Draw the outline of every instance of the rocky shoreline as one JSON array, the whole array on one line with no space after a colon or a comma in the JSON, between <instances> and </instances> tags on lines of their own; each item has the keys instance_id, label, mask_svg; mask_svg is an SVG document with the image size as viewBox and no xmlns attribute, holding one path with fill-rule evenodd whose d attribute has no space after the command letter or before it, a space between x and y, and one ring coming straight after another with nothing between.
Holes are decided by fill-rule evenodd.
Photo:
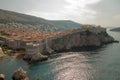
<instances>
[{"instance_id":1,"label":"rocky shoreline","mask_svg":"<svg viewBox=\"0 0 120 80\"><path fill-rule=\"evenodd\" d=\"M74 48L79 48L81 49L87 47L101 47L103 45L116 42L119 42L117 41L106 32L106 29L99 26L97 27L89 25L87 27L86 25L82 27L82 28L74 30L69 33L62 35L52 37L45 39L43 39L36 43L36 42L34 43L33 41L32 45L39 45L37 46L39 47L36 47L38 51L39 52L34 53L34 50L33 53L29 53L30 49L28 51L25 55L24 59L28 61L26 62L32 63L40 61L46 60L49 58L46 56L63 51L67 51L74 50ZM31 45L29 46L28 47L32 46ZM26 49L27 51L27 48Z\"/></svg>"},{"instance_id":2,"label":"rocky shoreline","mask_svg":"<svg viewBox=\"0 0 120 80\"><path fill-rule=\"evenodd\" d=\"M63 52L75 51L79 51L84 50L95 48L99 48L104 45L106 44L113 43L117 43L120 41L117 41L112 37L108 34L105 28L92 26L91 25L87 26L86 25L81 28L77 28L79 29L72 30L66 34L59 35L52 37L51 37L37 41L33 42L35 41L29 43L29 45L26 44L26 49L25 56L22 58L26 61L31 64L32 64L36 63L40 61L44 61L48 60L48 56L52 54ZM3 53L4 52L0 53L0 57L2 57L7 56Z\"/></svg>"}]
</instances>

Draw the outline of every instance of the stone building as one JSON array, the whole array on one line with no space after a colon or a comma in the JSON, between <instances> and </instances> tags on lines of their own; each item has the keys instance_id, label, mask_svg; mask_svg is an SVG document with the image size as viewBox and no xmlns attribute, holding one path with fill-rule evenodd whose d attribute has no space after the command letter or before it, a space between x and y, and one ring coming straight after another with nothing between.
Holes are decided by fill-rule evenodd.
<instances>
[{"instance_id":1,"label":"stone building","mask_svg":"<svg viewBox=\"0 0 120 80\"><path fill-rule=\"evenodd\" d=\"M96 26L92 25L85 25L81 26L81 29L82 31L89 30L89 31L97 34L97 33L106 32L106 28L101 27L100 25Z\"/></svg>"},{"instance_id":2,"label":"stone building","mask_svg":"<svg viewBox=\"0 0 120 80\"><path fill-rule=\"evenodd\" d=\"M15 40L12 39L8 41L7 44L9 46L15 49L18 48L25 48L25 42L19 39L17 40Z\"/></svg>"},{"instance_id":3,"label":"stone building","mask_svg":"<svg viewBox=\"0 0 120 80\"><path fill-rule=\"evenodd\" d=\"M0 37L0 41L4 44L5 44L14 49L19 48L25 48L25 44L26 42L20 39L11 39L1 36Z\"/></svg>"},{"instance_id":4,"label":"stone building","mask_svg":"<svg viewBox=\"0 0 120 80\"><path fill-rule=\"evenodd\" d=\"M27 42L26 45L26 54L31 55L38 53L40 53L39 44L37 41L32 41L34 42Z\"/></svg>"}]
</instances>

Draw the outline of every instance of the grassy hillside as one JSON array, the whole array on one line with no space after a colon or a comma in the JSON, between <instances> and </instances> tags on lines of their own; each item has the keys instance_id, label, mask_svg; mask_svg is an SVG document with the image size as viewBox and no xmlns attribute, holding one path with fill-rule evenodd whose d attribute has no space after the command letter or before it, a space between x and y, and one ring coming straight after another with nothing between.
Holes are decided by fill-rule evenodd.
<instances>
[{"instance_id":1,"label":"grassy hillside","mask_svg":"<svg viewBox=\"0 0 120 80\"><path fill-rule=\"evenodd\" d=\"M81 24L68 20L55 20L57 21L53 20L55 21L49 21L53 24L58 26L56 27L58 27L62 30L65 29L63 30L74 28L78 28L82 25Z\"/></svg>"},{"instance_id":2,"label":"grassy hillside","mask_svg":"<svg viewBox=\"0 0 120 80\"><path fill-rule=\"evenodd\" d=\"M15 12L3 10L0 9L0 21L1 23L4 22L2 23L6 22L4 23L11 22L16 22L26 24L34 24L32 25L37 24L43 24L41 23L46 24L50 24L51 25L48 21L42 18L37 17L28 15Z\"/></svg>"},{"instance_id":3,"label":"grassy hillside","mask_svg":"<svg viewBox=\"0 0 120 80\"><path fill-rule=\"evenodd\" d=\"M5 23L3 24L9 23L16 22L14 23L26 24L33 25L34 28L36 24L37 26L37 27L42 29L43 30L42 28L50 29L54 29L52 30L50 31L57 31L61 30L59 31L73 28L77 28L80 27L81 24L71 21L65 20L59 20L55 21L54 19L54 21L48 20L38 17L28 15L15 12L4 10L0 9L0 23Z\"/></svg>"}]
</instances>

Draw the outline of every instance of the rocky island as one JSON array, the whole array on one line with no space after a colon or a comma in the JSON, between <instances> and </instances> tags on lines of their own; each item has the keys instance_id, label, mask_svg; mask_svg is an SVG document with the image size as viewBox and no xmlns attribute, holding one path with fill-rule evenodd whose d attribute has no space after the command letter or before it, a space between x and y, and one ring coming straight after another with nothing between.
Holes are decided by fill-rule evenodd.
<instances>
[{"instance_id":1,"label":"rocky island","mask_svg":"<svg viewBox=\"0 0 120 80\"><path fill-rule=\"evenodd\" d=\"M29 78L27 76L26 70L25 72L21 67L15 71L12 76L12 80L29 80ZM0 74L0 80L5 80L5 75L4 74Z\"/></svg>"}]
</instances>

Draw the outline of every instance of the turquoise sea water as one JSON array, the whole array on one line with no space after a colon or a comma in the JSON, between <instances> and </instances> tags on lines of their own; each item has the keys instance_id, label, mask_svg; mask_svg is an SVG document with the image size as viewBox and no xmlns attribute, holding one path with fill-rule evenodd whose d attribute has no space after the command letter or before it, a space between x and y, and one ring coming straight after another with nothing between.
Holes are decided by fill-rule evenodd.
<instances>
[{"instance_id":1,"label":"turquoise sea water","mask_svg":"<svg viewBox=\"0 0 120 80\"><path fill-rule=\"evenodd\" d=\"M28 77L29 75L30 80L35 80L37 76L41 78L41 80L120 80L120 43L114 43L112 44L106 45L99 49L90 51L82 52L84 53L78 52L73 52L61 53L50 56L50 58L48 61L42 62L39 63L32 66L30 66L25 62L23 60L19 59L6 58L2 60L0 60L0 73L2 73L6 74L6 80L11 80L12 73L21 66L23 69L27 71ZM120 41L120 33L118 32L110 32L109 30L109 34L113 36L115 39Z\"/></svg>"}]
</instances>

